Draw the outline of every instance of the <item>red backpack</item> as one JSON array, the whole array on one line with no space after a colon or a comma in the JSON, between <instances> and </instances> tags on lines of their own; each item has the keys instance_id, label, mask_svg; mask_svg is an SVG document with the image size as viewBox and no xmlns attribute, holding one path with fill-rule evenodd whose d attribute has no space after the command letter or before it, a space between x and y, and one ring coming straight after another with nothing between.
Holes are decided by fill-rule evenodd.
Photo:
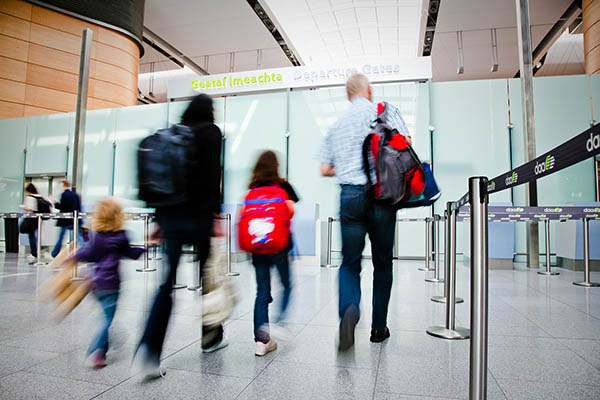
<instances>
[{"instance_id":1,"label":"red backpack","mask_svg":"<svg viewBox=\"0 0 600 400\"><path fill-rule=\"evenodd\" d=\"M290 228L292 214L286 202L289 198L285 190L277 186L264 186L250 190L245 197L238 225L238 241L240 249L250 253L259 254L275 254L284 249L289 244Z\"/></svg>"},{"instance_id":2,"label":"red backpack","mask_svg":"<svg viewBox=\"0 0 600 400\"><path fill-rule=\"evenodd\" d=\"M398 205L402 202L418 199L422 194L425 186L425 172L416 154L403 135L386 123L387 111L387 102L378 103L378 115L372 126L373 130L365 139L363 146L363 155L364 169L375 199L384 201L392 205ZM376 181L372 182L371 171L374 166Z\"/></svg>"}]
</instances>

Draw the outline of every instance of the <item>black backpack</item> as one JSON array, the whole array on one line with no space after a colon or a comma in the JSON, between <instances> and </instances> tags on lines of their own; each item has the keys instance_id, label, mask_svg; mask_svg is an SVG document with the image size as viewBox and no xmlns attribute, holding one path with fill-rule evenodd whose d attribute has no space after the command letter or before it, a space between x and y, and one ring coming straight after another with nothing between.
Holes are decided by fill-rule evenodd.
<instances>
[{"instance_id":1,"label":"black backpack","mask_svg":"<svg viewBox=\"0 0 600 400\"><path fill-rule=\"evenodd\" d=\"M36 196L37 204L37 213L51 213L52 204L47 200L40 196L38 196L37 198Z\"/></svg>"},{"instance_id":2,"label":"black backpack","mask_svg":"<svg viewBox=\"0 0 600 400\"><path fill-rule=\"evenodd\" d=\"M196 159L196 144L195 135L189 127L182 125L174 125L167 129L162 129L142 140L138 149L138 165L139 199L146 201L148 207L157 207L172 206L185 203L189 200L188 185L188 176Z\"/></svg>"}]
</instances>

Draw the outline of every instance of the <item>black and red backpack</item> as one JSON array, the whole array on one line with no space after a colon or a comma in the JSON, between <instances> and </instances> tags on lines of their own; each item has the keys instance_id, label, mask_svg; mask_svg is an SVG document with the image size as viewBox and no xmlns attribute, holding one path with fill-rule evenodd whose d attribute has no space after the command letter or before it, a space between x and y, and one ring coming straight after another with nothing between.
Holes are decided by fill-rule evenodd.
<instances>
[{"instance_id":1,"label":"black and red backpack","mask_svg":"<svg viewBox=\"0 0 600 400\"><path fill-rule=\"evenodd\" d=\"M387 116L387 102L382 102L377 104L377 117L371 126L372 131L365 139L363 145L363 165L373 197L392 205L399 205L403 202L418 199L422 194L425 187L425 171L418 157L404 136L386 122ZM373 182L371 172L374 168L376 182Z\"/></svg>"}]
</instances>

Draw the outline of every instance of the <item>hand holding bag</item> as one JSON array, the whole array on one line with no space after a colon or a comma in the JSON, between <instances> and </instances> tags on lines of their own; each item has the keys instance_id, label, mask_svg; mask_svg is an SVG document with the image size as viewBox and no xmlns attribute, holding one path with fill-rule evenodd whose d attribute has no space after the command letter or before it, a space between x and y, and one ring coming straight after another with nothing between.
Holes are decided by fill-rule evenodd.
<instances>
[{"instance_id":1,"label":"hand holding bag","mask_svg":"<svg viewBox=\"0 0 600 400\"><path fill-rule=\"evenodd\" d=\"M226 275L225 237L211 237L211 243L209 257L204 267L202 282L203 292L202 299L203 325L211 327L216 326L222 323L230 316L238 302L230 277Z\"/></svg>"}]
</instances>

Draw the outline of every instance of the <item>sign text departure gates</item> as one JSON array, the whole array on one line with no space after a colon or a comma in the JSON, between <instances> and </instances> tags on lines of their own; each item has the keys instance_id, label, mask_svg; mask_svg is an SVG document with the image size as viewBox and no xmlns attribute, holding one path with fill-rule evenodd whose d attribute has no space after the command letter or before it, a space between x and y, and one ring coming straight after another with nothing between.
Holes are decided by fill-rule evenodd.
<instances>
[{"instance_id":1,"label":"sign text departure gates","mask_svg":"<svg viewBox=\"0 0 600 400\"><path fill-rule=\"evenodd\" d=\"M196 75L190 75L174 78L168 82L168 97L172 99L190 97L200 93L205 93L211 95L222 95L256 91L264 91L278 89L343 85L348 77L357 72L365 74L372 83L383 82L425 80L431 78L431 58L423 57L398 61L393 63L371 64L343 67L293 67L200 76Z\"/></svg>"}]
</instances>

